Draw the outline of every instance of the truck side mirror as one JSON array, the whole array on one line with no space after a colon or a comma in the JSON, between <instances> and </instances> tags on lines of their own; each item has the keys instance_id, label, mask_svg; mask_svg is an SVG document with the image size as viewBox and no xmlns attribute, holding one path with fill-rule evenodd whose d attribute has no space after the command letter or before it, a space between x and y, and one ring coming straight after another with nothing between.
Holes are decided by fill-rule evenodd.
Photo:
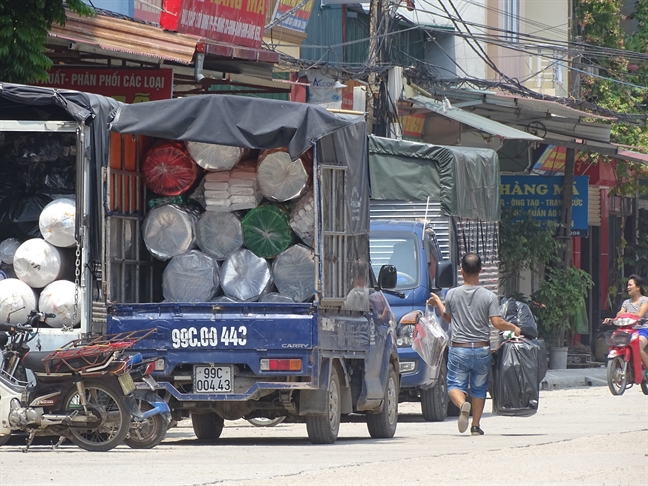
<instances>
[{"instance_id":1,"label":"truck side mirror","mask_svg":"<svg viewBox=\"0 0 648 486\"><path fill-rule=\"evenodd\" d=\"M435 286L437 289L446 288L452 288L455 284L455 278L456 270L455 266L453 262L449 260L443 260L445 261L438 262L436 266L436 271Z\"/></svg>"},{"instance_id":2,"label":"truck side mirror","mask_svg":"<svg viewBox=\"0 0 648 486\"><path fill-rule=\"evenodd\" d=\"M395 265L384 265L381 266L378 278L378 286L382 289L392 289L396 287L397 283L397 273Z\"/></svg>"}]
</instances>

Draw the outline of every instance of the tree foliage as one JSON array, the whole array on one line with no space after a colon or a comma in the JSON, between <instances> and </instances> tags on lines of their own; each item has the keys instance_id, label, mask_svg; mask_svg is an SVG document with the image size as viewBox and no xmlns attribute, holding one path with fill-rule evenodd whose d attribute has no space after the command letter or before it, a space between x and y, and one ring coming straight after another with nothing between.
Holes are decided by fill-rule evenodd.
<instances>
[{"instance_id":1,"label":"tree foliage","mask_svg":"<svg viewBox=\"0 0 648 486\"><path fill-rule=\"evenodd\" d=\"M47 71L53 63L44 53L49 30L54 23L64 25L66 20L66 8L81 15L90 16L94 14L94 10L80 0L43 0L0 0L0 80L7 82L26 83L47 79Z\"/></svg>"}]
</instances>

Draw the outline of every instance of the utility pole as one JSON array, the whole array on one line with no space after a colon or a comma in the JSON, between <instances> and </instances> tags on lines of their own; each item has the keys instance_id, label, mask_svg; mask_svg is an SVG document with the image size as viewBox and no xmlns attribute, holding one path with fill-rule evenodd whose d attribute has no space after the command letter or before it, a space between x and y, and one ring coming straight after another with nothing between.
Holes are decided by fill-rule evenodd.
<instances>
[{"instance_id":1,"label":"utility pole","mask_svg":"<svg viewBox=\"0 0 648 486\"><path fill-rule=\"evenodd\" d=\"M380 91L381 87L380 78L375 72L373 68L385 62L384 37L382 35L386 33L389 22L389 0L371 0L369 16L369 40L367 64L371 70L368 77L367 97L366 101L367 107L367 128L368 134L375 133L377 128L380 124L381 108L380 104L382 97Z\"/></svg>"}]
</instances>

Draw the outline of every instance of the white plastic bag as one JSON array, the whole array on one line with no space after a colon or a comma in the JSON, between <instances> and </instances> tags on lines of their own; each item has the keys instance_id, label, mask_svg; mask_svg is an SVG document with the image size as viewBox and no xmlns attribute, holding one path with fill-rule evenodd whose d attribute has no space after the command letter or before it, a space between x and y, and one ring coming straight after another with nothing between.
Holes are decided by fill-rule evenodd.
<instances>
[{"instance_id":1,"label":"white plastic bag","mask_svg":"<svg viewBox=\"0 0 648 486\"><path fill-rule=\"evenodd\" d=\"M448 335L443 329L437 318L436 314L428 310L426 315L421 316L415 328L414 339L412 347L428 365L434 368L439 366L448 342Z\"/></svg>"}]
</instances>

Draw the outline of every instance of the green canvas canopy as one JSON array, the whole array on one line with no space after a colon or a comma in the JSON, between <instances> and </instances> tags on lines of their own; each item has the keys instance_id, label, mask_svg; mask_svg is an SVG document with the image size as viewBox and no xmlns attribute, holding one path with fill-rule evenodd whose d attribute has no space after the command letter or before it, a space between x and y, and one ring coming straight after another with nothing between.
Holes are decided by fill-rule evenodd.
<instances>
[{"instance_id":1,"label":"green canvas canopy","mask_svg":"<svg viewBox=\"0 0 648 486\"><path fill-rule=\"evenodd\" d=\"M371 191L371 198L377 200L426 201L428 197L432 200L440 202L442 210L445 214L473 220L486 221L498 221L500 216L499 190L500 182L499 163L497 153L491 149L439 146L429 144L369 136L369 167Z\"/></svg>"}]
</instances>

